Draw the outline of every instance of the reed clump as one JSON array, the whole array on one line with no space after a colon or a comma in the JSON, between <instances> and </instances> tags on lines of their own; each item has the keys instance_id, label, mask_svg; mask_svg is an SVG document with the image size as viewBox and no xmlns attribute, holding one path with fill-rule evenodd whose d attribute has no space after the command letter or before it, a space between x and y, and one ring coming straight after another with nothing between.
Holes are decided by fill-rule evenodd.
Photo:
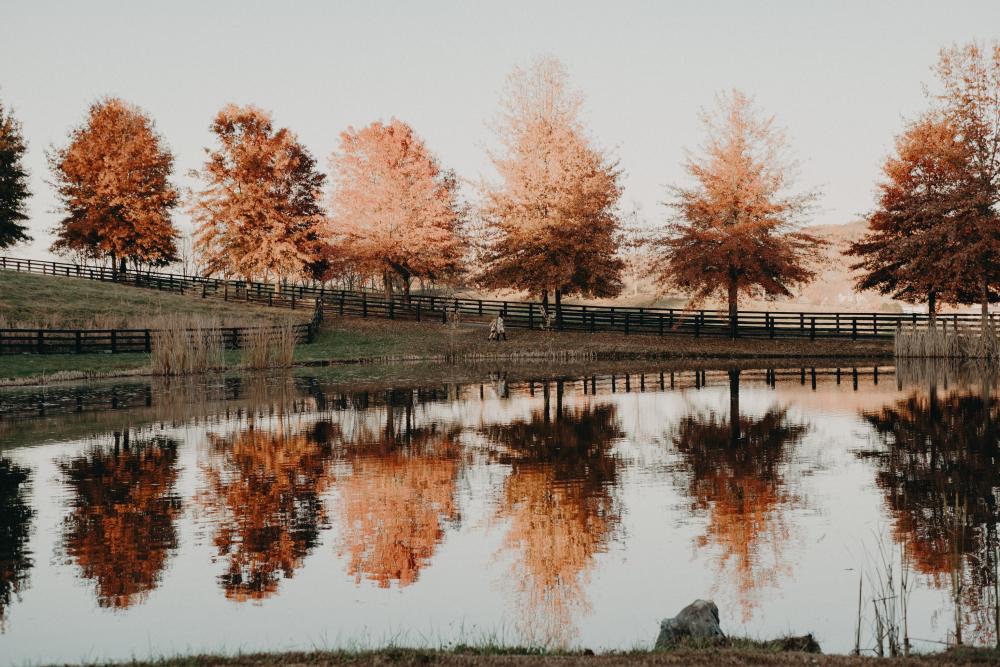
<instances>
[{"instance_id":1,"label":"reed clump","mask_svg":"<svg viewBox=\"0 0 1000 667\"><path fill-rule=\"evenodd\" d=\"M985 323L980 329L961 328L954 324L950 328L945 321L941 326L931 326L927 328L902 328L897 331L894 342L894 353L897 358L940 358L1000 360L1000 338L993 323Z\"/></svg>"},{"instance_id":2,"label":"reed clump","mask_svg":"<svg viewBox=\"0 0 1000 667\"><path fill-rule=\"evenodd\" d=\"M297 340L296 331L292 323L286 322L276 326L247 329L240 341L240 367L248 369L260 369L289 367L293 365Z\"/></svg>"},{"instance_id":3,"label":"reed clump","mask_svg":"<svg viewBox=\"0 0 1000 667\"><path fill-rule=\"evenodd\" d=\"M177 376L204 372L223 368L225 364L224 351L224 343L220 330L221 323L214 318L203 316L185 316L175 315L161 322L160 328L152 333L151 342L151 366L154 374L169 376Z\"/></svg>"}]
</instances>

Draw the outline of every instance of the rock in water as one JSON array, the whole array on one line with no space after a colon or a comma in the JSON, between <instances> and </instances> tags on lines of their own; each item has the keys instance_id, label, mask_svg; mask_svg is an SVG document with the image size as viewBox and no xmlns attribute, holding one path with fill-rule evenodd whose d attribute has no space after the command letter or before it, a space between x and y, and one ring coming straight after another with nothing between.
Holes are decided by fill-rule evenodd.
<instances>
[{"instance_id":1,"label":"rock in water","mask_svg":"<svg viewBox=\"0 0 1000 667\"><path fill-rule=\"evenodd\" d=\"M670 648L685 638L703 639L724 638L719 622L719 610L714 602L699 599L687 606L675 617L662 620L660 624L660 631L655 644L656 649Z\"/></svg>"}]
</instances>

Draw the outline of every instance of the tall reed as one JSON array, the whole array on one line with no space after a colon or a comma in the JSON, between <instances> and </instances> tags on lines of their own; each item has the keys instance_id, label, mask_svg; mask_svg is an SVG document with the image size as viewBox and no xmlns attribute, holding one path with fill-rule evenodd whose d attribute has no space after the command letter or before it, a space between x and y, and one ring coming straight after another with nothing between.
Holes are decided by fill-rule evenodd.
<instances>
[{"instance_id":1,"label":"tall reed","mask_svg":"<svg viewBox=\"0 0 1000 667\"><path fill-rule=\"evenodd\" d=\"M175 376L204 372L224 367L224 345L217 320L204 316L173 316L161 323L161 327L151 335L151 365L155 374Z\"/></svg>"},{"instance_id":2,"label":"tall reed","mask_svg":"<svg viewBox=\"0 0 1000 667\"><path fill-rule=\"evenodd\" d=\"M240 358L240 367L250 369L260 369L292 366L297 342L295 329L292 323L286 322L277 326L247 329L240 342L241 353Z\"/></svg>"},{"instance_id":3,"label":"tall reed","mask_svg":"<svg viewBox=\"0 0 1000 667\"><path fill-rule=\"evenodd\" d=\"M977 330L960 328L954 323L950 328L945 321L941 326L932 326L925 329L919 329L915 327L898 329L894 340L894 353L897 358L942 358L965 359L1000 359L1000 339L992 322L985 325Z\"/></svg>"}]
</instances>

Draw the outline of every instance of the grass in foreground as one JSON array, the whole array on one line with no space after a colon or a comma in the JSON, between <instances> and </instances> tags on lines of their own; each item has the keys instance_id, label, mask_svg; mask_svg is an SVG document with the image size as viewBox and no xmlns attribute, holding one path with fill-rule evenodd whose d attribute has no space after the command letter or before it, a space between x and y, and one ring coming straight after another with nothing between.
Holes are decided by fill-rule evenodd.
<instances>
[{"instance_id":1,"label":"grass in foreground","mask_svg":"<svg viewBox=\"0 0 1000 667\"><path fill-rule=\"evenodd\" d=\"M609 667L622 665L677 666L704 667L718 665L811 665L841 667L853 667L859 665L931 665L944 667L995 664L1000 660L1000 652L994 649L957 649L945 652L905 658L884 658L826 655L811 653L777 651L766 646L767 642L740 640L737 647L683 648L666 651L632 651L595 654L589 651L548 651L539 649L507 647L457 647L447 650L432 650L393 648L371 651L339 651L299 653L265 653L225 656L202 655L120 663L140 667L206 667L210 665L262 667L305 665L533 665L537 666L579 664Z\"/></svg>"}]
</instances>

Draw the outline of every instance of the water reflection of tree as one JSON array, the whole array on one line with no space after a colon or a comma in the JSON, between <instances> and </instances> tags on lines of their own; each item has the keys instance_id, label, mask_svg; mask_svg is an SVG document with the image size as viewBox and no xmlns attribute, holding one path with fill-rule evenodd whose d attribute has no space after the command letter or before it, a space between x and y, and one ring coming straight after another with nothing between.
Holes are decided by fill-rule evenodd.
<instances>
[{"instance_id":1,"label":"water reflection of tree","mask_svg":"<svg viewBox=\"0 0 1000 667\"><path fill-rule=\"evenodd\" d=\"M997 466L1000 456L1000 404L996 399L969 393L953 393L940 398L933 386L929 392L916 392L893 405L863 415L877 433L883 445L880 449L861 453L877 465L876 483L883 492L892 518L894 536L904 547L917 572L927 575L936 586L950 588L955 607L955 640L962 641L963 625L972 627L978 641L995 639L994 610L998 512L996 491L1000 484Z\"/></svg>"},{"instance_id":2,"label":"water reflection of tree","mask_svg":"<svg viewBox=\"0 0 1000 667\"><path fill-rule=\"evenodd\" d=\"M414 424L412 403L408 401L401 410L387 405L385 428L374 431L361 429L345 441L343 456L352 473L338 482L342 520L340 551L348 555L348 570L359 584L364 577L386 589L394 580L401 588L416 581L422 568L429 563L443 537L446 523L457 521L459 517L455 494L460 462L457 432L433 423L423 426Z\"/></svg>"},{"instance_id":3,"label":"water reflection of tree","mask_svg":"<svg viewBox=\"0 0 1000 667\"><path fill-rule=\"evenodd\" d=\"M30 471L5 458L0 458L0 632L4 629L7 610L12 602L27 585L29 571L33 564L28 547L31 524L34 513L28 502L28 493L30 481Z\"/></svg>"},{"instance_id":4,"label":"water reflection of tree","mask_svg":"<svg viewBox=\"0 0 1000 667\"><path fill-rule=\"evenodd\" d=\"M739 406L739 371L730 371L730 409L728 415L712 411L688 414L677 425L673 443L680 456L679 470L685 475L686 492L693 500L693 509L707 513L707 533L698 539L698 547L713 544L721 548L720 569L730 568L745 622L749 619L758 603L756 593L761 587L774 585L787 568L783 561L782 550L789 537L787 513L799 503L799 499L788 483L785 471L793 448L807 432L807 426L790 422L785 409L771 408L761 418L741 414Z\"/></svg>"},{"instance_id":5,"label":"water reflection of tree","mask_svg":"<svg viewBox=\"0 0 1000 667\"><path fill-rule=\"evenodd\" d=\"M70 459L60 465L66 483L72 491L70 511L64 520L63 542L66 553L77 562L84 577L94 581L99 605L103 607L126 608L146 597L157 585L169 554L177 547L176 519L180 511L181 502L174 488L177 475L177 441L162 437L130 442L127 433L120 444L117 438L113 448L95 447L82 456Z\"/></svg>"},{"instance_id":6,"label":"water reflection of tree","mask_svg":"<svg viewBox=\"0 0 1000 667\"><path fill-rule=\"evenodd\" d=\"M622 463L614 452L614 442L623 436L614 405L563 407L562 384L557 382L554 415L550 405L550 385L544 384L544 409L534 412L529 419L487 426L484 430L498 462L511 466L496 513L511 523L502 547L513 555L512 577L527 603L519 615L521 631L529 640L552 645L566 645L573 637L572 616L590 608L583 590L597 554L605 552L620 527L621 509L616 487Z\"/></svg>"},{"instance_id":7,"label":"water reflection of tree","mask_svg":"<svg viewBox=\"0 0 1000 667\"><path fill-rule=\"evenodd\" d=\"M332 449L327 436L316 437L320 430L294 434L283 424L274 431L251 426L231 436L209 435L213 458L205 470L207 491L204 496L209 515L215 526L214 543L220 556L227 560L227 570L219 579L227 597L237 600L262 600L277 592L280 577L291 578L306 556L317 543L326 519L321 496L330 483L329 463Z\"/></svg>"}]
</instances>

